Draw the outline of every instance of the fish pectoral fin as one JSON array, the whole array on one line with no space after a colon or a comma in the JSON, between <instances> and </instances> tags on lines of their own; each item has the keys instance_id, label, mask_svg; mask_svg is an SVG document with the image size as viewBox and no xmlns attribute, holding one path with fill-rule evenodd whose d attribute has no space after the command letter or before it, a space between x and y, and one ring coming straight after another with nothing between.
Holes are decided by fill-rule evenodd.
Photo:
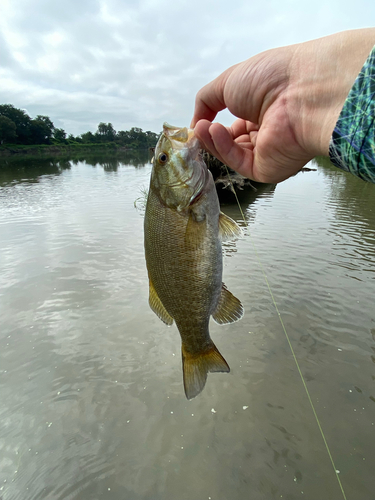
<instances>
[{"instance_id":1,"label":"fish pectoral fin","mask_svg":"<svg viewBox=\"0 0 375 500\"><path fill-rule=\"evenodd\" d=\"M189 400L197 396L204 388L206 381L208 372L230 372L230 368L225 360L218 350L213 342L211 342L211 346L204 352L196 354L190 354L182 344L183 377L185 393L187 398Z\"/></svg>"},{"instance_id":2,"label":"fish pectoral fin","mask_svg":"<svg viewBox=\"0 0 375 500\"><path fill-rule=\"evenodd\" d=\"M244 311L242 304L226 287L223 282L220 298L216 309L212 316L215 322L219 324L226 324L235 322L242 318Z\"/></svg>"},{"instance_id":3,"label":"fish pectoral fin","mask_svg":"<svg viewBox=\"0 0 375 500\"><path fill-rule=\"evenodd\" d=\"M149 303L150 307L157 316L165 323L169 326L173 324L173 319L167 311L161 301L150 279L149 282Z\"/></svg>"},{"instance_id":4,"label":"fish pectoral fin","mask_svg":"<svg viewBox=\"0 0 375 500\"><path fill-rule=\"evenodd\" d=\"M243 235L241 227L232 219L226 215L222 212L220 212L219 219L219 235L223 241L231 240L239 237Z\"/></svg>"},{"instance_id":5,"label":"fish pectoral fin","mask_svg":"<svg viewBox=\"0 0 375 500\"><path fill-rule=\"evenodd\" d=\"M204 241L206 236L206 227L207 229L206 218L201 214L199 214L199 218L192 210L190 212L185 234L185 244L188 249L197 249L204 245Z\"/></svg>"}]
</instances>

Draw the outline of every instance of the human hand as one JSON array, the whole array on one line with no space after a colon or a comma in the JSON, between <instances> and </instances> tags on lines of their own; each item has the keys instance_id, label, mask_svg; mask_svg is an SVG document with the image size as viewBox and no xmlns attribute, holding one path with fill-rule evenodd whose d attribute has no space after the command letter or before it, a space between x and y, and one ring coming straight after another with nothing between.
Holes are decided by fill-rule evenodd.
<instances>
[{"instance_id":1,"label":"human hand","mask_svg":"<svg viewBox=\"0 0 375 500\"><path fill-rule=\"evenodd\" d=\"M196 99L195 111L191 126L195 128L195 134L207 150L239 173L256 181L276 183L296 174L308 161L318 155L328 155L329 142L336 122L346 98L375 41L375 28L344 32L308 42L266 51L230 68L198 92ZM211 123L219 111L226 108L238 118L228 129L218 123Z\"/></svg>"}]
</instances>

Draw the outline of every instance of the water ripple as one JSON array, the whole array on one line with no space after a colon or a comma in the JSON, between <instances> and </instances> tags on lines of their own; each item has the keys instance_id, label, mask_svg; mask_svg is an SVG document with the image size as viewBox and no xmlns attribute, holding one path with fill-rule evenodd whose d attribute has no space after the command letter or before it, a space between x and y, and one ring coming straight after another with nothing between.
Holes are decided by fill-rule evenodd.
<instances>
[{"instance_id":1,"label":"water ripple","mask_svg":"<svg viewBox=\"0 0 375 500\"><path fill-rule=\"evenodd\" d=\"M231 374L210 374L203 394L188 403L183 394L179 335L175 326L168 328L149 310L147 276L143 253L143 216L133 206L142 188L148 184L150 164L143 169L120 165L114 173L79 162L53 175L23 176L0 185L0 315L0 495L4 500L44 498L54 500L104 498L146 500L206 498L264 498L295 497L302 490L307 498L337 498L337 486L324 448L250 239L254 242L317 409L328 440L351 497L372 500L373 490L373 455L375 351L374 281L375 190L338 170L323 169L299 175L277 186L269 186L240 197L249 226L244 237L224 245L224 282L243 303L246 313L240 322L230 325L209 324L211 335L231 367ZM237 221L241 218L237 206L227 205L222 209Z\"/></svg>"}]
</instances>

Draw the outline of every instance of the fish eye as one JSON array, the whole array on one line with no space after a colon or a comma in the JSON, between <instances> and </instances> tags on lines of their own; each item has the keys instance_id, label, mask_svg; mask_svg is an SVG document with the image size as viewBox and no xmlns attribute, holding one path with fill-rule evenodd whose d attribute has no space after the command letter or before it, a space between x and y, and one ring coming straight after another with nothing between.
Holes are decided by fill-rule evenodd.
<instances>
[{"instance_id":1,"label":"fish eye","mask_svg":"<svg viewBox=\"0 0 375 500\"><path fill-rule=\"evenodd\" d=\"M167 154L162 152L162 153L159 154L158 159L159 163L161 164L165 164L168 160L168 156Z\"/></svg>"}]
</instances>

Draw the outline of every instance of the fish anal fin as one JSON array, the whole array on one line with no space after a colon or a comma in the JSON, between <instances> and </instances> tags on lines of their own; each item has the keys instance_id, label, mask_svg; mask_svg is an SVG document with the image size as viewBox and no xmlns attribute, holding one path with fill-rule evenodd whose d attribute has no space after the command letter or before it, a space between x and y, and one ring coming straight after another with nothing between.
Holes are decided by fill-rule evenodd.
<instances>
[{"instance_id":1,"label":"fish anal fin","mask_svg":"<svg viewBox=\"0 0 375 500\"><path fill-rule=\"evenodd\" d=\"M226 215L222 212L220 212L219 219L219 235L223 241L231 240L239 237L243 235L241 227L232 219Z\"/></svg>"},{"instance_id":2,"label":"fish anal fin","mask_svg":"<svg viewBox=\"0 0 375 500\"><path fill-rule=\"evenodd\" d=\"M208 372L230 372L230 369L227 363L216 347L214 343L212 342L210 347L204 352L196 354L191 354L182 346L183 377L185 393L188 400L189 400L195 397L202 391L205 386Z\"/></svg>"},{"instance_id":3,"label":"fish anal fin","mask_svg":"<svg viewBox=\"0 0 375 500\"><path fill-rule=\"evenodd\" d=\"M223 282L220 298L216 309L212 316L215 322L219 324L226 324L235 322L242 318L244 311L242 304L226 287Z\"/></svg>"},{"instance_id":4,"label":"fish anal fin","mask_svg":"<svg viewBox=\"0 0 375 500\"><path fill-rule=\"evenodd\" d=\"M153 285L151 280L149 280L149 303L150 307L157 316L165 323L169 326L173 324L173 318L169 314L162 303Z\"/></svg>"}]
</instances>

